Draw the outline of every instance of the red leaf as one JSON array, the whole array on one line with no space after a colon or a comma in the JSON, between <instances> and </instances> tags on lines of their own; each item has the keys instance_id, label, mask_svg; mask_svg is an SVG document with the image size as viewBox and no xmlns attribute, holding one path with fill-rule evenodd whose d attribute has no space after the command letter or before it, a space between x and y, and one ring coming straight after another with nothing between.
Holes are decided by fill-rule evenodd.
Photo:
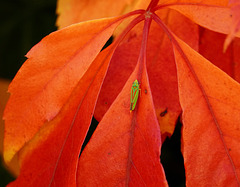
<instances>
[{"instance_id":1,"label":"red leaf","mask_svg":"<svg viewBox=\"0 0 240 187\"><path fill-rule=\"evenodd\" d=\"M226 35L207 30L208 29L201 29L200 39L199 52L201 54L206 58L225 72L237 81L240 82L240 52L239 54L240 48L240 40L239 38L235 38L232 43L229 47L227 51L223 52L223 46Z\"/></svg>"},{"instance_id":2,"label":"red leaf","mask_svg":"<svg viewBox=\"0 0 240 187\"><path fill-rule=\"evenodd\" d=\"M158 120L160 125L163 141L168 134L168 136L172 134L174 130L176 121L181 111L178 95L176 93L178 92L177 87L176 66L174 60L174 58L169 39L157 24L153 22L150 29L148 44L149 47L147 51L147 63L149 74L149 79L152 91L154 103ZM114 54L106 77L101 91L94 115L97 120L100 121L109 108L127 80L134 68L138 58L141 44L142 23L133 28L123 42L119 45ZM167 23L171 29L188 43L195 49L198 49L198 27L176 11L170 10L161 10L158 15Z\"/></svg>"},{"instance_id":3,"label":"red leaf","mask_svg":"<svg viewBox=\"0 0 240 187\"><path fill-rule=\"evenodd\" d=\"M200 184L203 186L239 186L240 170L239 154L240 146L239 142L240 140L240 97L240 85L189 47L178 38L174 45L174 51L176 56L176 60L178 72L180 102L183 110L183 151L186 173L187 186L196 186Z\"/></svg>"},{"instance_id":4,"label":"red leaf","mask_svg":"<svg viewBox=\"0 0 240 187\"><path fill-rule=\"evenodd\" d=\"M28 55L29 59L21 69L10 87L12 94L5 112L6 123L5 138L6 146L5 159L9 161L20 148L21 173L17 180L9 185L16 186L98 186L102 185L111 186L168 186L160 160L161 138L164 139L166 133L171 135L176 121L182 109L183 139L183 151L186 173L186 183L190 186L202 185L207 186L239 186L240 164L238 160L240 153L240 127L239 123L240 99L240 85L193 50L198 50L198 28L182 15L186 16L196 23L214 31L224 33L231 32L231 11L227 4L227 0L219 1L211 0L204 4L199 0L192 0L190 4L182 0L174 0L164 1L152 0L149 6L144 6L146 10L138 10L118 18L102 19L70 26L47 37L39 44L34 47ZM99 125L88 144L79 157L80 151L91 121L93 111L101 120ZM134 110L130 112L130 101L131 87L134 80L139 80L141 92ZM100 53L101 48L123 18L126 29L120 27L114 35L114 43ZM101 95L98 103L102 104L109 103L106 107L94 109L101 88ZM103 86L101 86L110 62L111 64ZM125 20L127 16L141 14L133 19ZM132 29L138 23L144 20L144 28L142 32L141 24ZM161 136L160 127L165 133ZM151 20L155 21L150 28ZM135 1L141 4L145 1ZM148 49L146 47L149 36Z\"/></svg>"},{"instance_id":5,"label":"red leaf","mask_svg":"<svg viewBox=\"0 0 240 187\"><path fill-rule=\"evenodd\" d=\"M112 18L108 19L104 19L86 22L74 25L53 33L46 37L27 54L28 59L21 68L9 87L9 91L11 95L5 110L4 116L5 122L4 153L4 157L5 161L9 162L17 151L22 148L23 145L30 140L45 122L50 121L56 116L61 108L67 100L77 83L86 71L105 43L112 34L114 30L121 21L116 18Z\"/></svg>"},{"instance_id":6,"label":"red leaf","mask_svg":"<svg viewBox=\"0 0 240 187\"><path fill-rule=\"evenodd\" d=\"M20 153L21 165L21 172L17 180L10 184L9 186L76 186L76 173L79 154L90 124L92 116L99 90L109 63L113 50L106 50L98 56L78 83L67 103L56 117L50 122L44 125L34 138L28 143Z\"/></svg>"},{"instance_id":7,"label":"red leaf","mask_svg":"<svg viewBox=\"0 0 240 187\"><path fill-rule=\"evenodd\" d=\"M107 186L150 186L148 185L168 186L164 174L164 172L159 159L161 142L160 131L154 109L151 92L145 67L143 71L143 76L141 84L141 94L138 103L137 109L130 113L130 96L132 83L136 79L138 70L138 66L137 66L120 93L108 111L103 117L90 141L84 150L80 158L78 170L78 185L83 186L98 186L103 184Z\"/></svg>"}]
</instances>

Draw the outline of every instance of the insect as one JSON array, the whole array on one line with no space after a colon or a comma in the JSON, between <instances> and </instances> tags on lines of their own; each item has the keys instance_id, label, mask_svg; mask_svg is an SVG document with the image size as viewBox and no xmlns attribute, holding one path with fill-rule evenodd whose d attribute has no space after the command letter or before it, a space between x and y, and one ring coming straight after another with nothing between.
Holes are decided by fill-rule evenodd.
<instances>
[{"instance_id":1,"label":"insect","mask_svg":"<svg viewBox=\"0 0 240 187\"><path fill-rule=\"evenodd\" d=\"M135 109L139 94L139 90L142 90L140 89L140 85L138 81L139 80L135 80L132 85L131 92L130 108L130 112L134 110Z\"/></svg>"}]
</instances>

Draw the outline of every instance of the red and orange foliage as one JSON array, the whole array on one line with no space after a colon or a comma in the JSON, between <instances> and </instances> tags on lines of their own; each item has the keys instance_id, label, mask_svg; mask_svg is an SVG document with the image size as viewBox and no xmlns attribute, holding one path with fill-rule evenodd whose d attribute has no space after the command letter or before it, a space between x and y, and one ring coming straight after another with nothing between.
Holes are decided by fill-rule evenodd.
<instances>
[{"instance_id":1,"label":"red and orange foliage","mask_svg":"<svg viewBox=\"0 0 240 187\"><path fill-rule=\"evenodd\" d=\"M177 119L181 114L182 130L182 150L186 173L186 185L191 186L240 186L240 86L238 82L240 78L239 52L240 48L240 34L239 1L235 0L209 0L205 1L197 0L141 0L135 1L59 0L57 11L60 15L57 23L61 29L47 36L27 53L28 59L21 68L9 87L10 97L4 113L5 126L4 147L4 160L9 163L16 154L19 158L20 176L8 186L168 186L163 167L160 161L161 146L166 137L172 135ZM136 78L140 83L141 91L135 110L130 113L130 103L131 85ZM80 153L93 116L99 121L99 125L84 150ZM106 48L101 50L111 35L114 41Z\"/></svg>"}]
</instances>

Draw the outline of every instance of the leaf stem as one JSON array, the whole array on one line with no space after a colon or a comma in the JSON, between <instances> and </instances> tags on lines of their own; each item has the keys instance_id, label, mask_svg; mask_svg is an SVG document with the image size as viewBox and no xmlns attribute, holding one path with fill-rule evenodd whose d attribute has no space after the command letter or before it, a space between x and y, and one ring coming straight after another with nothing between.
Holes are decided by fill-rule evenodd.
<instances>
[{"instance_id":1,"label":"leaf stem","mask_svg":"<svg viewBox=\"0 0 240 187\"><path fill-rule=\"evenodd\" d=\"M143 68L146 68L146 55L147 43L150 25L151 25L152 18L151 15L152 14L150 11L146 11L144 15L145 19L143 31L141 47L138 60L137 65L136 65L138 69L137 78L140 82L142 82L142 78ZM137 173L141 176L138 172L137 168L134 165L134 163L132 159L133 150L134 138L135 131L137 124L137 119L136 121L137 115L137 106L133 114L133 120L131 124L130 135L128 157L127 167L126 184L125 186L129 186L130 177L131 173L131 168L134 167ZM144 179L143 182L144 184Z\"/></svg>"},{"instance_id":2,"label":"leaf stem","mask_svg":"<svg viewBox=\"0 0 240 187\"><path fill-rule=\"evenodd\" d=\"M142 73L143 69L146 65L146 60L147 42L148 38L149 30L151 23L152 19L151 15L152 13L148 11L145 14L145 20L144 24L142 40L140 52L138 60L138 66L139 66L137 78L139 80L143 79L142 78Z\"/></svg>"},{"instance_id":3,"label":"leaf stem","mask_svg":"<svg viewBox=\"0 0 240 187\"><path fill-rule=\"evenodd\" d=\"M151 1L146 10L146 11L150 11L152 9L156 7L159 1L160 0L151 0Z\"/></svg>"}]
</instances>

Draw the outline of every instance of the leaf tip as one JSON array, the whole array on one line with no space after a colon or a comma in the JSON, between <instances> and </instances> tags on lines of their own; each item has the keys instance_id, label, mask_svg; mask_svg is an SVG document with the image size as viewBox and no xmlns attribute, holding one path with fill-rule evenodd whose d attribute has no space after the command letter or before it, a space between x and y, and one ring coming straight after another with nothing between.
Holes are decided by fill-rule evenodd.
<instances>
[{"instance_id":1,"label":"leaf tip","mask_svg":"<svg viewBox=\"0 0 240 187\"><path fill-rule=\"evenodd\" d=\"M231 43L234 38L235 37L231 34L229 34L226 38L224 42L223 48L223 52L224 54Z\"/></svg>"}]
</instances>

